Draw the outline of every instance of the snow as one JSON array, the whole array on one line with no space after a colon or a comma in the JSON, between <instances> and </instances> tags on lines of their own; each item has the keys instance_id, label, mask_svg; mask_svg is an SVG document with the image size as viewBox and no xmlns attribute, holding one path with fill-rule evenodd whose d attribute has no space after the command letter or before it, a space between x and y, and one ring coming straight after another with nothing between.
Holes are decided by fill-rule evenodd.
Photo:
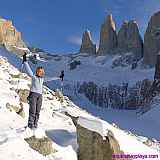
<instances>
[{"instance_id":1,"label":"snow","mask_svg":"<svg viewBox=\"0 0 160 160\"><path fill-rule=\"evenodd\" d=\"M156 123L158 127L159 124L160 125L159 117L160 113L160 106L158 103L157 105L152 108L154 109L152 109L147 112L142 116L139 118L142 120L149 119L153 122L151 123L155 125Z\"/></svg>"},{"instance_id":2,"label":"snow","mask_svg":"<svg viewBox=\"0 0 160 160\"><path fill-rule=\"evenodd\" d=\"M31 159L40 160L77 160L76 149L77 149L76 136L75 131L76 133L75 127L72 122L68 116L67 122L63 120L65 119L58 115L53 117L53 109L58 109L62 108L62 104L51 94L49 89L44 87L45 92L43 98L44 98L42 107L41 114L39 122L39 128L35 132L36 137L39 138L46 135L50 137L53 141L53 146L57 151L56 153L45 157L40 154L29 147L26 141L24 141L24 133L22 128L27 125L29 107L27 103L23 103L25 114L25 120L16 113L6 108L7 103L18 107L20 104L20 99L18 95L15 90L19 84L18 88L23 89L29 89L30 79L27 80L22 78L18 79L19 78L12 78L11 74L12 75L16 75L20 73L14 66L21 66L15 63L17 59L16 56L12 55L7 52L5 56L5 50L2 50L2 56L0 52L0 59L3 59L3 56L10 58L3 62L5 63L0 64L0 89L1 87L0 94L1 99L0 102L0 159L3 160L33 160ZM55 132L62 130L67 131L69 135L75 135L68 137L62 131L60 137L59 135L60 132ZM61 144L62 137L64 140L64 145ZM8 61L15 64L13 67ZM48 97L53 98L48 100Z\"/></svg>"},{"instance_id":3,"label":"snow","mask_svg":"<svg viewBox=\"0 0 160 160\"><path fill-rule=\"evenodd\" d=\"M156 111L150 116L146 116L142 117L138 116L135 111L125 111L109 109L99 107L94 105L86 98L82 95L75 93L75 89L74 87L77 82L80 82L80 84L91 81L95 83L99 86L103 86L105 87L109 84L115 84L121 86L124 82L129 84L129 87L133 87L137 82L146 79L153 80L154 76L155 68L150 68L146 69L141 67L139 63L137 68L131 71L131 66L123 67L119 67L113 68L111 67L114 60L120 57L119 55L113 56L100 56L96 57L81 53L81 54L65 56L61 56L61 60L58 61L53 58L47 63L38 63L44 66L46 70L46 74L50 75L50 76L59 74L61 70L65 70L64 87L64 93L71 98L74 102L76 104L82 108L95 116L99 117L108 122L117 124L120 127L128 132L130 131L135 134L144 137L160 139L159 133L160 129L158 114L159 112L156 115ZM69 67L70 62L76 60L80 60L81 64L74 70L70 70ZM58 85L58 82L51 82L46 85L53 89ZM159 106L157 103L157 109L158 111ZM77 114L73 113L75 115ZM59 86L60 88L60 83Z\"/></svg>"},{"instance_id":4,"label":"snow","mask_svg":"<svg viewBox=\"0 0 160 160\"><path fill-rule=\"evenodd\" d=\"M83 127L95 132L99 133L103 138L104 139L105 139L106 133L104 133L103 126L103 125L100 121L92 119L81 117L79 117L78 120L78 124Z\"/></svg>"},{"instance_id":5,"label":"snow","mask_svg":"<svg viewBox=\"0 0 160 160\"><path fill-rule=\"evenodd\" d=\"M44 137L46 137L45 131L41 129L37 128L34 132L35 137L40 139Z\"/></svg>"},{"instance_id":6,"label":"snow","mask_svg":"<svg viewBox=\"0 0 160 160\"><path fill-rule=\"evenodd\" d=\"M51 90L44 86L43 102L39 124L40 134L45 133L53 142L53 146L58 152L45 157L30 148L22 137L22 133L17 133L16 129L24 127L27 123L29 106L25 102L23 105L26 115L24 119L13 111L12 112L5 107L8 102L12 105L19 106L20 100L15 90L17 86L18 79L12 78L11 74L15 75L19 74L18 68L21 66L21 59L3 49L0 49L0 58L5 59L5 63L0 65L0 98L1 96L0 105L0 160L29 160L33 159L40 160L77 160L77 156L76 152L78 148L76 137L76 129L71 119L63 113L66 111L77 118L79 115L78 123L84 127L99 133L104 138L107 134L109 130L112 131L115 137L118 141L121 149L127 153L140 153L157 154L159 153L157 149L143 144L142 142L146 140L148 136L152 136L152 138L157 138L158 136L160 126L158 119L159 111L157 106L155 108L142 117L136 117L135 113L120 111L116 111L111 109L105 110L99 109L98 107L94 106L83 97L75 97L75 102L81 106L80 108L70 101L68 97L64 97L65 101L61 104L53 95ZM91 79L98 84L106 85L111 82L120 84L124 81L128 81L132 85L137 81L145 78L152 79L153 77L154 69L137 69L131 72L130 67L111 69L110 66L114 57L105 58L107 57L100 57L95 60L95 57L77 56L75 60L81 60L83 65L80 65L76 70L70 71L68 65L71 59L66 56L62 56L62 60L56 61L53 59L46 63L40 62L36 65L42 64L47 68L46 73L51 76L59 74L61 70L65 70L66 78L64 83L68 83L69 85L73 85L75 81L89 81ZM21 78L18 88L24 89L29 89L30 79L28 80ZM129 132L142 133L137 136ZM117 124L124 129L117 128ZM116 125L110 125L114 122ZM145 125L146 123L150 126L149 127ZM14 83L10 83L10 81L14 81ZM49 84L52 86L53 82ZM105 72L106 76L103 76Z\"/></svg>"},{"instance_id":7,"label":"snow","mask_svg":"<svg viewBox=\"0 0 160 160\"><path fill-rule=\"evenodd\" d=\"M158 140L160 139L159 134L160 129L159 116L159 104L153 108L153 113L151 109L151 111L141 116L137 116L136 111L119 110L108 108L101 108L92 104L87 99L82 96L81 95L80 99L77 99L75 103L82 108L87 111L91 114L104 120L110 123L111 124L115 123L116 125L127 132L131 132L136 135L151 138L155 138Z\"/></svg>"},{"instance_id":8,"label":"snow","mask_svg":"<svg viewBox=\"0 0 160 160\"><path fill-rule=\"evenodd\" d=\"M91 56L87 57L78 55L74 60L79 60L81 61L81 65L80 65L74 70L70 70L69 68L69 64L73 59L66 56L67 57L61 57L61 60L59 61L54 60L54 59L44 63L42 62L38 63L40 64L46 68L46 73L51 76L52 75L58 75L62 69L63 70L65 71L65 82L70 84L74 82L72 80L82 82L87 81L85 82L91 81L91 80L97 84L102 85L108 85L109 83L114 84L121 84L124 82L128 82L130 86L131 85L135 84L135 82L145 79L153 79L154 73L154 69L141 69L137 68L137 69L131 71L131 66L125 67L123 67L111 68L112 63L115 58L111 57L100 56L95 58L96 57Z\"/></svg>"}]
</instances>

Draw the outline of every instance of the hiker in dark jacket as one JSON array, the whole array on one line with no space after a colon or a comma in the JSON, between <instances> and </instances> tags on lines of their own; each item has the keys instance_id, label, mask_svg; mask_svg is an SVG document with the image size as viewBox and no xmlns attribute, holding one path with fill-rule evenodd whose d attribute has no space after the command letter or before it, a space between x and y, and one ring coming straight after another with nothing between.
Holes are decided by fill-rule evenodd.
<instances>
[{"instance_id":1,"label":"hiker in dark jacket","mask_svg":"<svg viewBox=\"0 0 160 160\"><path fill-rule=\"evenodd\" d=\"M29 112L28 127L31 129L36 129L38 126L38 122L41 108L42 104L42 97L43 83L49 81L55 80L59 80L59 79L63 80L63 79L64 74L62 74L58 77L48 77L44 76L45 74L43 67L38 67L37 66L36 71L34 75L27 61L26 54L26 52L23 56L23 63L25 67L26 71L32 79L32 81L30 91L29 98L28 96L29 103L30 109L29 107Z\"/></svg>"}]
</instances>

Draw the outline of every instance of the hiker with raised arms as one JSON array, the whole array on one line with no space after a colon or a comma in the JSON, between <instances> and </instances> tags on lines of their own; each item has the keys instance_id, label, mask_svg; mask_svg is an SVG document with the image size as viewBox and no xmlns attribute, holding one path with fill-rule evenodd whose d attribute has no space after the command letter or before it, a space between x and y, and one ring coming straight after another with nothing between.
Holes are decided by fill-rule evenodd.
<instances>
[{"instance_id":1,"label":"hiker with raised arms","mask_svg":"<svg viewBox=\"0 0 160 160\"><path fill-rule=\"evenodd\" d=\"M28 127L26 127L26 131L34 131L36 130L38 126L38 122L41 108L42 104L42 97L43 83L48 81L57 80L61 80L63 81L64 74L62 71L59 77L46 77L45 74L44 68L41 66L37 67L35 73L35 75L32 71L30 67L28 62L27 61L27 56L26 52L23 56L23 63L26 71L31 78L32 80L30 91L28 98L27 98L29 102L29 114L28 123Z\"/></svg>"}]
</instances>

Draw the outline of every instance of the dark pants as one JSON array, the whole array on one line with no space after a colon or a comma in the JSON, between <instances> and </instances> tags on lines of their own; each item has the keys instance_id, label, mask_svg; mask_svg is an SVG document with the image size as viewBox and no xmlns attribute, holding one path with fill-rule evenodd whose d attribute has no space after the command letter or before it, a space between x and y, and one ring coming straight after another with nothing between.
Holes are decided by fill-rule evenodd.
<instances>
[{"instance_id":1,"label":"dark pants","mask_svg":"<svg viewBox=\"0 0 160 160\"><path fill-rule=\"evenodd\" d=\"M30 108L29 109L29 116L28 123L28 127L32 129L33 128L37 128L38 124L39 117L42 104L42 94L37 93L33 92L30 92L28 99Z\"/></svg>"}]
</instances>

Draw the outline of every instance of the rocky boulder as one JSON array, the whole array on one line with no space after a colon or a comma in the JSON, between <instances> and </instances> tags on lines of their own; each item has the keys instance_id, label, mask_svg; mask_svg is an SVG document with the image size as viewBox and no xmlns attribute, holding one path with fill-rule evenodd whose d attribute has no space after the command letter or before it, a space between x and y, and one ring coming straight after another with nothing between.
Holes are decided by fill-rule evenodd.
<instances>
[{"instance_id":1,"label":"rocky boulder","mask_svg":"<svg viewBox=\"0 0 160 160\"><path fill-rule=\"evenodd\" d=\"M160 12L158 12L154 14L151 18L148 25L147 29L145 33L144 40L144 64L148 65L153 66L156 64L156 59L157 55L160 50Z\"/></svg>"},{"instance_id":2,"label":"rocky boulder","mask_svg":"<svg viewBox=\"0 0 160 160\"><path fill-rule=\"evenodd\" d=\"M26 98L30 95L29 94L30 91L26 89L20 89L17 91L20 98L21 102L28 103L28 99Z\"/></svg>"},{"instance_id":3,"label":"rocky boulder","mask_svg":"<svg viewBox=\"0 0 160 160\"><path fill-rule=\"evenodd\" d=\"M115 28L115 23L112 17L112 15L108 15L105 21L101 26L100 36L100 40L98 52L98 55L113 54L117 46L117 36Z\"/></svg>"},{"instance_id":4,"label":"rocky boulder","mask_svg":"<svg viewBox=\"0 0 160 160\"><path fill-rule=\"evenodd\" d=\"M81 160L118 160L117 158L113 158L113 154L123 154L123 151L120 150L120 147L118 142L111 131L108 131L107 135L105 138L101 136L98 132L93 131L82 126L78 123L77 126L77 141L79 146L78 153L78 159ZM122 160L124 160L124 159L123 157ZM127 160L129 159L125 158Z\"/></svg>"},{"instance_id":5,"label":"rocky boulder","mask_svg":"<svg viewBox=\"0 0 160 160\"><path fill-rule=\"evenodd\" d=\"M6 108L12 112L13 110L15 112L23 118L25 118L25 112L23 106L23 105L21 102L19 106L15 106L10 104L11 103L7 103L6 106Z\"/></svg>"},{"instance_id":6,"label":"rocky boulder","mask_svg":"<svg viewBox=\"0 0 160 160\"><path fill-rule=\"evenodd\" d=\"M93 44L90 31L86 30L88 31L86 31L83 33L82 42L80 50L80 53L83 53L96 54L96 46L97 45Z\"/></svg>"},{"instance_id":7,"label":"rocky boulder","mask_svg":"<svg viewBox=\"0 0 160 160\"><path fill-rule=\"evenodd\" d=\"M131 21L127 22L125 21L122 25L118 33L118 51L119 53L123 53L132 52L134 55L136 59L140 59L142 57L143 49L143 41L140 35L137 23L135 21Z\"/></svg>"},{"instance_id":8,"label":"rocky boulder","mask_svg":"<svg viewBox=\"0 0 160 160\"><path fill-rule=\"evenodd\" d=\"M69 64L70 68L70 70L73 70L77 68L77 66L81 65L81 61L77 60L79 61L75 60L73 61Z\"/></svg>"},{"instance_id":9,"label":"rocky boulder","mask_svg":"<svg viewBox=\"0 0 160 160\"><path fill-rule=\"evenodd\" d=\"M46 137L39 139L38 139L33 136L29 138L26 138L25 140L29 145L31 148L37 151L41 154L45 156L55 152L57 151L53 149L52 144L52 140L47 137Z\"/></svg>"}]
</instances>

